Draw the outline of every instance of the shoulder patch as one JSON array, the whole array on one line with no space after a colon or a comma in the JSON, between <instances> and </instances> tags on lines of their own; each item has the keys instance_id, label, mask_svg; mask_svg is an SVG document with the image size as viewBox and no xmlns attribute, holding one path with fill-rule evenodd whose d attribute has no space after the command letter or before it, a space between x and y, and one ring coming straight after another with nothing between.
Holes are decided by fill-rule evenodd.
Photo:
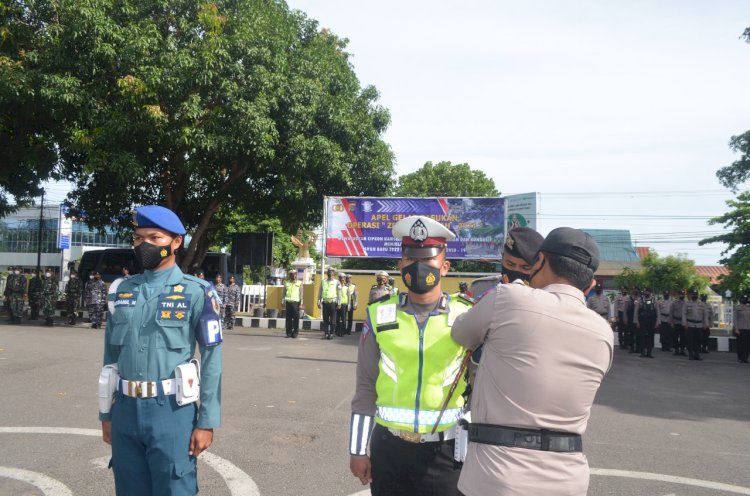
<instances>
[{"instance_id":1,"label":"shoulder patch","mask_svg":"<svg viewBox=\"0 0 750 496\"><path fill-rule=\"evenodd\" d=\"M397 318L396 315L397 307L395 303L391 304L380 305L376 309L376 325L387 324L396 322Z\"/></svg>"}]
</instances>

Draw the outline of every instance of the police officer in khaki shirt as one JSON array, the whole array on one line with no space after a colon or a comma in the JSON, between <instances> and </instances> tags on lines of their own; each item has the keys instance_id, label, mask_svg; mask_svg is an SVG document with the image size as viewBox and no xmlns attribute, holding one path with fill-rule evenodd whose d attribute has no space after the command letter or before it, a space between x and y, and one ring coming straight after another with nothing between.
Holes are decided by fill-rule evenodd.
<instances>
[{"instance_id":1,"label":"police officer in khaki shirt","mask_svg":"<svg viewBox=\"0 0 750 496\"><path fill-rule=\"evenodd\" d=\"M734 335L737 336L737 346L738 362L743 363L748 363L748 359L750 354L750 297L744 294L740 299L740 304L733 307L733 319Z\"/></svg>"},{"instance_id":2,"label":"police officer in khaki shirt","mask_svg":"<svg viewBox=\"0 0 750 496\"><path fill-rule=\"evenodd\" d=\"M616 297L614 307L618 333L618 342L621 349L626 349L627 347L625 337L626 328L629 326L628 317L628 308L631 302L628 292L626 288L621 288L621 294Z\"/></svg>"},{"instance_id":3,"label":"police officer in khaki shirt","mask_svg":"<svg viewBox=\"0 0 750 496\"><path fill-rule=\"evenodd\" d=\"M682 308L682 324L685 329L688 355L689 360L702 360L699 354L700 336L706 320L705 313L705 307L702 302L698 301L698 292L695 288L689 290L690 300L685 302Z\"/></svg>"},{"instance_id":4,"label":"police officer in khaki shirt","mask_svg":"<svg viewBox=\"0 0 750 496\"><path fill-rule=\"evenodd\" d=\"M582 450L581 435L585 430L596 392L612 362L614 342L612 330L603 319L585 306L584 296L594 285L593 274L599 263L599 251L594 239L582 231L570 228L557 228L549 234L542 245L530 279L530 287L517 283L498 286L476 304L474 308L456 319L451 333L455 340L470 349L484 342L484 353L479 366L471 402L472 408L468 451L459 482L459 490L466 496L586 495L589 479L589 467Z\"/></svg>"},{"instance_id":5,"label":"police officer in khaki shirt","mask_svg":"<svg viewBox=\"0 0 750 496\"><path fill-rule=\"evenodd\" d=\"M603 293L603 288L601 284L596 284L595 289L595 296L590 297L587 302L587 307L594 311L607 321L609 317L610 305L609 299Z\"/></svg>"},{"instance_id":6,"label":"police officer in khaki shirt","mask_svg":"<svg viewBox=\"0 0 750 496\"><path fill-rule=\"evenodd\" d=\"M661 350L663 352L667 352L671 351L672 341L672 323L671 314L672 302L669 291L664 291L663 298L657 302L657 317L656 326L659 331L660 336Z\"/></svg>"},{"instance_id":7,"label":"police officer in khaki shirt","mask_svg":"<svg viewBox=\"0 0 750 496\"><path fill-rule=\"evenodd\" d=\"M544 238L534 229L527 227L519 227L508 230L503 249L500 275L489 276L477 279L472 282L470 289L473 298L478 300L488 291L501 283L508 284L518 279L528 280L534 258Z\"/></svg>"}]
</instances>

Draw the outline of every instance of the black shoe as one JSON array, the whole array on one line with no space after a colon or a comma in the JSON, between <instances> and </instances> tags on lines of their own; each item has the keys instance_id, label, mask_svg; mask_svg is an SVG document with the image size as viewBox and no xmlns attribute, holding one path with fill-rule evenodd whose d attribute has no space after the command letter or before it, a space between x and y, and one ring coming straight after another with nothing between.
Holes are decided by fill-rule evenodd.
<instances>
[{"instance_id":1,"label":"black shoe","mask_svg":"<svg viewBox=\"0 0 750 496\"><path fill-rule=\"evenodd\" d=\"M50 327L53 327L54 325L53 319L49 318L48 317L45 321L46 325Z\"/></svg>"},{"instance_id":2,"label":"black shoe","mask_svg":"<svg viewBox=\"0 0 750 496\"><path fill-rule=\"evenodd\" d=\"M694 355L694 359L700 361L702 361L703 360L698 353L695 353Z\"/></svg>"},{"instance_id":3,"label":"black shoe","mask_svg":"<svg viewBox=\"0 0 750 496\"><path fill-rule=\"evenodd\" d=\"M292 336L288 334L287 335L286 333L285 338L289 338Z\"/></svg>"},{"instance_id":4,"label":"black shoe","mask_svg":"<svg viewBox=\"0 0 750 496\"><path fill-rule=\"evenodd\" d=\"M298 334L298 331L294 331L291 336L293 338L297 338Z\"/></svg>"},{"instance_id":5,"label":"black shoe","mask_svg":"<svg viewBox=\"0 0 750 496\"><path fill-rule=\"evenodd\" d=\"M683 350L681 351L680 351L679 355L682 356L687 356L686 352Z\"/></svg>"}]
</instances>

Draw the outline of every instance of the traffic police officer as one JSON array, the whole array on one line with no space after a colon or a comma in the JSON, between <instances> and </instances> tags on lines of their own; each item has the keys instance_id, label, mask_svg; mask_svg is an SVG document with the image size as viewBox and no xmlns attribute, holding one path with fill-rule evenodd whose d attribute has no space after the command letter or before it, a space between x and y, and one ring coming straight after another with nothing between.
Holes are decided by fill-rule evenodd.
<instances>
[{"instance_id":1,"label":"traffic police officer","mask_svg":"<svg viewBox=\"0 0 750 496\"><path fill-rule=\"evenodd\" d=\"M83 284L76 271L72 270L70 273L69 280L66 285L65 290L66 306L68 319L68 323L75 326L77 314L77 309L83 290Z\"/></svg>"},{"instance_id":2,"label":"traffic police officer","mask_svg":"<svg viewBox=\"0 0 750 496\"><path fill-rule=\"evenodd\" d=\"M702 303L698 301L698 290L694 288L689 290L690 300L684 303L682 310L682 324L685 329L687 344L687 348L689 360L702 360L699 354L700 338L700 334L705 322L705 308Z\"/></svg>"},{"instance_id":3,"label":"traffic police officer","mask_svg":"<svg viewBox=\"0 0 750 496\"><path fill-rule=\"evenodd\" d=\"M352 277L349 273L346 276L346 286L349 296L349 302L347 312L347 319L346 334L350 335L353 327L353 315L354 311L358 308L358 291L356 285L352 281Z\"/></svg>"},{"instance_id":4,"label":"traffic police officer","mask_svg":"<svg viewBox=\"0 0 750 496\"><path fill-rule=\"evenodd\" d=\"M340 305L336 313L335 333L337 337L342 337L346 331L346 317L348 312L349 298L348 288L346 286L346 273L339 273L338 277L339 279L339 284L341 288Z\"/></svg>"},{"instance_id":5,"label":"traffic police officer","mask_svg":"<svg viewBox=\"0 0 750 496\"><path fill-rule=\"evenodd\" d=\"M380 299L383 295L390 294L390 289L387 285L388 277L388 273L382 270L376 273L376 284L371 287L368 298L368 305L375 301Z\"/></svg>"},{"instance_id":6,"label":"traffic police officer","mask_svg":"<svg viewBox=\"0 0 750 496\"><path fill-rule=\"evenodd\" d=\"M220 423L221 340L220 301L208 282L183 273L176 264L175 252L180 246L186 232L180 220L171 210L154 205L137 208L135 216L134 251L144 273L121 281L113 296L114 311L106 326L103 364L116 364L119 374L118 389L110 412L100 412L104 441L112 445L112 463L117 496L193 495L197 494L196 457L213 443L213 431ZM196 367L189 363L194 356L197 341L200 349L201 367ZM176 378L177 369L182 379ZM194 401L199 397L200 407Z\"/></svg>"},{"instance_id":7,"label":"traffic police officer","mask_svg":"<svg viewBox=\"0 0 750 496\"><path fill-rule=\"evenodd\" d=\"M582 231L570 228L559 228L551 231L542 244L528 286L520 282L498 285L476 303L472 309L457 318L451 332L457 342L470 348L483 343L484 351L472 393L468 451L459 482L459 489L465 496L507 496L546 495L585 496L589 481L589 467L582 450L581 435L585 432L594 398L604 376L611 366L613 354L613 333L607 322L586 308L584 294L594 286L593 275L599 264L599 250L593 238Z\"/></svg>"},{"instance_id":8,"label":"traffic police officer","mask_svg":"<svg viewBox=\"0 0 750 496\"><path fill-rule=\"evenodd\" d=\"M327 278L322 281L319 292L318 301L318 307L322 309L322 329L324 334L321 339L333 339L334 326L336 322L336 315L337 311L340 307L341 295L341 286L335 277L336 271L333 267L329 267L327 271Z\"/></svg>"},{"instance_id":9,"label":"traffic police officer","mask_svg":"<svg viewBox=\"0 0 750 496\"><path fill-rule=\"evenodd\" d=\"M440 279L447 274L451 263L446 258L446 243L456 236L439 222L425 216L408 216L393 225L393 236L402 240L402 257L399 263L403 281L408 290L397 295L385 295L368 307L359 347L355 395L353 399L350 436L350 471L364 484L370 483L373 496L457 495L458 465L454 463L454 445L455 427L462 413L464 382L461 364L466 351L450 337L450 330L455 317L469 309L472 303L462 298L453 298L442 292ZM369 441L371 456L366 455Z\"/></svg>"},{"instance_id":10,"label":"traffic police officer","mask_svg":"<svg viewBox=\"0 0 750 496\"><path fill-rule=\"evenodd\" d=\"M537 231L528 227L517 227L508 231L503 247L501 267L501 274L475 279L470 286L470 292L475 300L479 300L483 294L500 283L509 283L519 279L527 282L535 256L544 239Z\"/></svg>"},{"instance_id":11,"label":"traffic police officer","mask_svg":"<svg viewBox=\"0 0 750 496\"><path fill-rule=\"evenodd\" d=\"M667 352L671 351L672 343L672 327L671 312L672 300L670 300L670 291L663 291L663 298L657 302L657 317L656 326L659 331L660 336L661 350L663 352Z\"/></svg>"},{"instance_id":12,"label":"traffic police officer","mask_svg":"<svg viewBox=\"0 0 750 496\"><path fill-rule=\"evenodd\" d=\"M297 279L297 270L289 270L288 275L288 279L284 283L284 291L282 303L285 307L285 329L287 338L297 338L299 331L300 305L302 305L302 282Z\"/></svg>"}]
</instances>

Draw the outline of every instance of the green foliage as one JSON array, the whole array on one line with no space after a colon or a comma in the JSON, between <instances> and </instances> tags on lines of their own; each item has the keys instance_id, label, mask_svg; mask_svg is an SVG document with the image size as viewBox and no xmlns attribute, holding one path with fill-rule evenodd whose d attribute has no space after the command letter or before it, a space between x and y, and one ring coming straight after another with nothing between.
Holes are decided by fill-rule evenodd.
<instances>
[{"instance_id":1,"label":"green foliage","mask_svg":"<svg viewBox=\"0 0 750 496\"><path fill-rule=\"evenodd\" d=\"M750 291L750 192L746 191L737 196L736 200L730 200L726 202L731 210L723 215L709 220L710 225L723 224L726 233L699 241L699 245L721 242L727 244L727 248L722 253L723 257L720 262L728 267L730 274L721 280L721 289L730 289L736 296Z\"/></svg>"},{"instance_id":2,"label":"green foliage","mask_svg":"<svg viewBox=\"0 0 750 496\"><path fill-rule=\"evenodd\" d=\"M650 252L641 262L643 269L640 273L626 267L614 280L615 286L621 289L643 288L648 287L653 293L670 292L695 288L702 292L706 292L709 280L705 277L698 274L693 261L681 256L673 256L661 257L654 252Z\"/></svg>"},{"instance_id":3,"label":"green foliage","mask_svg":"<svg viewBox=\"0 0 750 496\"><path fill-rule=\"evenodd\" d=\"M448 161L439 162L435 165L428 161L422 168L412 173L400 176L395 191L395 196L426 197L491 197L500 195L496 188L493 180L485 175L482 171L472 170L468 164L452 164Z\"/></svg>"},{"instance_id":4,"label":"green foliage","mask_svg":"<svg viewBox=\"0 0 750 496\"><path fill-rule=\"evenodd\" d=\"M729 145L731 150L740 154L740 158L728 166L722 168L717 171L717 176L722 184L736 192L741 184L750 179L750 130L745 133L731 137ZM745 29L741 37L748 43L750 43L750 27Z\"/></svg>"},{"instance_id":5,"label":"green foliage","mask_svg":"<svg viewBox=\"0 0 750 496\"><path fill-rule=\"evenodd\" d=\"M160 203L178 212L193 238L182 264L187 267L200 261L210 245L219 242L220 230L212 228L216 214L228 207L255 219L277 219L287 232L321 223L324 195L382 195L391 188L393 152L381 138L390 120L388 111L377 104L378 92L372 87L361 88L345 50L347 43L279 0L133 0L111 1L43 0L35 3L9 1L0 22L0 91L3 105L28 105L28 136L39 136L47 153L60 154L55 164L61 177L74 182L73 203L87 212L89 225L102 227L122 218L136 205ZM22 145L20 155L11 161L44 173L45 169L35 166L31 148ZM56 161L46 156L44 166ZM1 132L7 135L5 118Z\"/></svg>"}]
</instances>

